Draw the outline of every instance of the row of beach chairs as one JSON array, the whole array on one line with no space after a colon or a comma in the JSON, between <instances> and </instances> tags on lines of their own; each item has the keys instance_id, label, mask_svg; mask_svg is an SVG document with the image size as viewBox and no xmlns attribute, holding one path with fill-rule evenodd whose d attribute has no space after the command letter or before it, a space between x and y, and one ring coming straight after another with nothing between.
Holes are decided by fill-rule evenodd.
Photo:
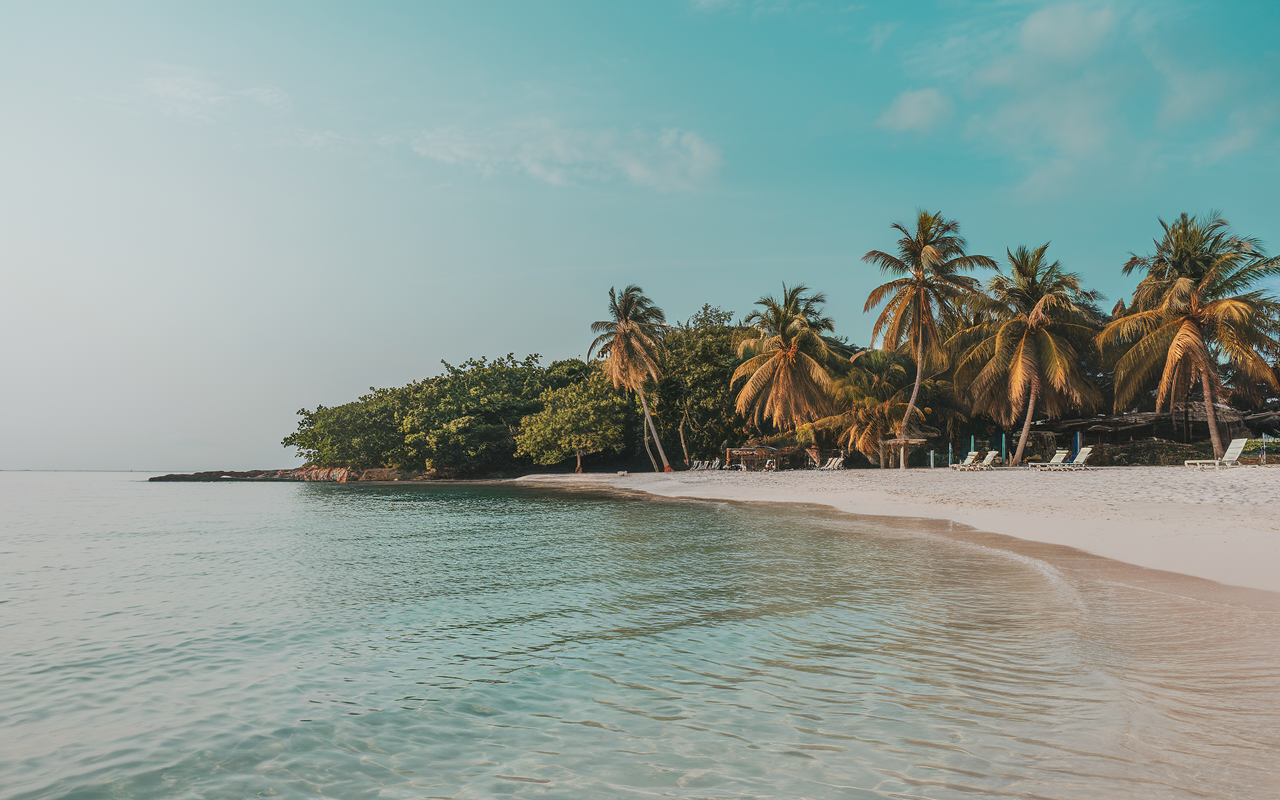
<instances>
[{"instance_id":1,"label":"row of beach chairs","mask_svg":"<svg viewBox=\"0 0 1280 800\"><path fill-rule=\"evenodd\" d=\"M1075 471L1092 469L1085 464L1093 450L1091 445L1081 449L1071 461L1066 460L1070 450L1058 449L1050 462L1029 464L1031 468L1040 471ZM1248 440L1241 438L1232 441L1220 459L1186 460L1184 466L1198 466L1201 470L1210 466L1216 468L1241 466L1238 462ZM987 451L983 461L977 461L978 451L971 451L961 463L950 465L951 470L978 471L994 469L994 461L1000 453L993 449ZM722 470L719 458L712 461L694 461L691 471ZM838 470L842 468L844 457L832 457L816 469L821 471ZM745 465L730 465L724 469L745 469ZM766 463L766 470L777 469L773 461Z\"/></svg>"},{"instance_id":2,"label":"row of beach chairs","mask_svg":"<svg viewBox=\"0 0 1280 800\"><path fill-rule=\"evenodd\" d=\"M693 461L689 471L721 470L721 460L717 458L712 461ZM825 471L842 469L844 456L830 458L825 464L815 468L818 470ZM764 468L765 472L776 470L776 461L768 460ZM746 469L745 464L731 464L723 469Z\"/></svg>"},{"instance_id":3,"label":"row of beach chairs","mask_svg":"<svg viewBox=\"0 0 1280 800\"><path fill-rule=\"evenodd\" d=\"M1070 461L1065 460L1070 450L1061 449L1056 451L1055 456L1048 462L1041 464L1031 464L1032 468L1043 471L1071 471L1092 469L1085 464L1091 453L1093 447L1089 446L1081 448L1074 459ZM987 451L985 458L980 463L976 460L978 455L978 451L971 451L960 464L951 465L951 469L966 471L977 471L994 469L994 461L999 453L993 449Z\"/></svg>"}]
</instances>

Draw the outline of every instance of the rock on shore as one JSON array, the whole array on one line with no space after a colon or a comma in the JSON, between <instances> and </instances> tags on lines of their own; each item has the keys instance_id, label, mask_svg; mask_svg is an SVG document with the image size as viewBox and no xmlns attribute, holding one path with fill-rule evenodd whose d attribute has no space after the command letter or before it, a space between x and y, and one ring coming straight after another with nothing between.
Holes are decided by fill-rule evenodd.
<instances>
[{"instance_id":1,"label":"rock on shore","mask_svg":"<svg viewBox=\"0 0 1280 800\"><path fill-rule=\"evenodd\" d=\"M354 470L346 468L327 468L311 466L305 466L300 468L281 470L213 471L165 475L150 477L149 481L170 482L216 482L226 480L253 481L310 481L333 482L388 481L400 480L406 477L396 470L385 469Z\"/></svg>"}]
</instances>

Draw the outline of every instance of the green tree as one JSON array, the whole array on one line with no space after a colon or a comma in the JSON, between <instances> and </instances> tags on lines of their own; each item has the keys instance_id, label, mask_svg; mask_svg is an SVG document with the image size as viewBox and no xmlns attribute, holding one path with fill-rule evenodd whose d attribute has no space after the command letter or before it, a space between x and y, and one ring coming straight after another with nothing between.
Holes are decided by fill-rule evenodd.
<instances>
[{"instance_id":1,"label":"green tree","mask_svg":"<svg viewBox=\"0 0 1280 800\"><path fill-rule=\"evenodd\" d=\"M414 385L409 406L401 416L401 429L405 444L405 466L411 469L434 471L451 478L498 473L511 467L515 452L515 433L523 417L540 409L539 400L548 370L541 367L537 354L519 360L509 354L497 359L470 359L458 367L444 362L445 374Z\"/></svg>"},{"instance_id":2,"label":"green tree","mask_svg":"<svg viewBox=\"0 0 1280 800\"><path fill-rule=\"evenodd\" d=\"M544 410L523 419L516 439L518 455L528 456L537 464L556 464L571 456L577 456L575 472L583 473L582 460L584 455L622 448L624 439L623 434L627 403L602 372L597 372L582 382L544 392L540 399Z\"/></svg>"},{"instance_id":3,"label":"green tree","mask_svg":"<svg viewBox=\"0 0 1280 800\"><path fill-rule=\"evenodd\" d=\"M750 334L749 330L732 323L733 313L706 305L686 321L668 330L663 338L662 375L651 398L658 429L669 442L673 435L680 441L686 466L695 457L724 452L723 447L746 440L750 435L745 422L736 412L732 393L725 391L740 360L737 355L737 344Z\"/></svg>"},{"instance_id":4,"label":"green tree","mask_svg":"<svg viewBox=\"0 0 1280 800\"><path fill-rule=\"evenodd\" d=\"M1058 261L1046 261L1047 243L1033 250L1021 245L1016 251L1007 251L1010 270L1008 276L998 270L988 283L990 318L956 334L950 343L962 347L956 365L956 380L967 387L974 411L987 415L1004 425L1013 425L1020 415L1024 421L1012 464L1020 464L1036 411L1053 420L1072 408L1091 409L1100 404L1101 396L1081 369L1081 359L1071 339L1091 347L1091 339L1100 326L1097 304L1102 296L1084 288L1079 274L1066 271Z\"/></svg>"},{"instance_id":5,"label":"green tree","mask_svg":"<svg viewBox=\"0 0 1280 800\"><path fill-rule=\"evenodd\" d=\"M282 440L282 446L297 448L298 455L306 459L309 464L325 467L347 467L360 470L391 465L404 456L404 438L399 429L399 418L410 398L410 389L375 389L371 387L370 393L355 401L334 407L317 406L313 412L303 408L297 413L301 418L297 430Z\"/></svg>"},{"instance_id":6,"label":"green tree","mask_svg":"<svg viewBox=\"0 0 1280 800\"><path fill-rule=\"evenodd\" d=\"M945 360L938 320L958 313L962 302L978 290L978 280L958 273L978 267L996 267L995 261L986 256L965 254L966 242L959 234L959 224L936 213L920 210L914 232L899 222L891 226L901 233L897 256L876 250L865 253L863 260L879 267L884 274L895 276L892 280L875 288L867 298L864 313L884 304L872 331L872 344L881 337L885 348L908 346L916 365L916 375L912 394L907 406L900 438L907 439L915 422L920 389L926 369ZM906 447L904 443L901 468L907 468Z\"/></svg>"},{"instance_id":7,"label":"green tree","mask_svg":"<svg viewBox=\"0 0 1280 800\"><path fill-rule=\"evenodd\" d=\"M612 286L609 291L609 305L610 319L592 323L592 332L598 334L589 349L588 357L597 352L603 360L603 368L615 388L624 388L637 394L641 402L645 421L662 461L664 471L672 471L654 425L644 390L645 383L651 380L655 382L661 378L659 359L662 336L666 327L664 314L643 292L639 286L633 284L625 287L619 295Z\"/></svg>"},{"instance_id":8,"label":"green tree","mask_svg":"<svg viewBox=\"0 0 1280 800\"><path fill-rule=\"evenodd\" d=\"M784 283L781 297L764 296L756 302L762 309L749 314L745 322L756 330L756 336L742 341L739 347L739 357L746 357L732 375L730 387L745 380L738 394L735 408L740 415L752 418L757 426L767 418L779 429L793 430L800 425L823 418L828 410L827 390L832 382L824 363L829 355L827 344L821 334L834 329L832 320L820 313L826 297L821 293L807 294L809 288L802 284L788 288Z\"/></svg>"},{"instance_id":9,"label":"green tree","mask_svg":"<svg viewBox=\"0 0 1280 800\"><path fill-rule=\"evenodd\" d=\"M1231 234L1228 223L1215 212L1203 218L1183 214L1170 225L1160 220L1164 236L1155 242L1155 253L1145 256L1133 255L1123 269L1125 273L1145 272L1135 291L1128 312L1107 325L1097 338L1102 347L1124 351L1115 364L1115 406L1119 411L1157 380L1156 407L1187 397L1195 383L1200 383L1215 458L1224 454L1215 406L1221 387L1219 372L1220 359L1225 358L1243 378L1274 389L1280 388L1275 371L1263 354L1276 351L1280 322L1280 303L1255 287L1260 281L1280 273L1280 259L1267 257L1259 239Z\"/></svg>"}]
</instances>

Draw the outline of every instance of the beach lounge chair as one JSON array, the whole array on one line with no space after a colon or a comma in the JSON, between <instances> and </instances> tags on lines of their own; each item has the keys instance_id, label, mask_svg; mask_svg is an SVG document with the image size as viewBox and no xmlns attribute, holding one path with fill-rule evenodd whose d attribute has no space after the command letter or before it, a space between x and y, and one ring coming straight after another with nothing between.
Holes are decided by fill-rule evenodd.
<instances>
[{"instance_id":1,"label":"beach lounge chair","mask_svg":"<svg viewBox=\"0 0 1280 800\"><path fill-rule=\"evenodd\" d=\"M710 470L720 470L721 459L717 458L707 466L704 468Z\"/></svg>"},{"instance_id":2,"label":"beach lounge chair","mask_svg":"<svg viewBox=\"0 0 1280 800\"><path fill-rule=\"evenodd\" d=\"M1030 465L1034 468L1042 468L1063 463L1070 451L1066 449L1057 449L1055 454L1049 462L1041 463L1033 463Z\"/></svg>"},{"instance_id":3,"label":"beach lounge chair","mask_svg":"<svg viewBox=\"0 0 1280 800\"><path fill-rule=\"evenodd\" d=\"M1248 440L1247 439L1233 439L1221 459L1196 460L1188 460L1184 462L1184 466L1196 466L1202 469L1211 465L1216 469L1224 466L1229 467L1240 466L1238 460Z\"/></svg>"},{"instance_id":4,"label":"beach lounge chair","mask_svg":"<svg viewBox=\"0 0 1280 800\"><path fill-rule=\"evenodd\" d=\"M987 451L985 458L980 462L959 466L958 469L969 471L975 471L990 470L994 469L993 464L994 460L1000 453L996 450L992 449Z\"/></svg>"},{"instance_id":5,"label":"beach lounge chair","mask_svg":"<svg viewBox=\"0 0 1280 800\"><path fill-rule=\"evenodd\" d=\"M1053 464L1046 464L1039 467L1039 471L1067 471L1090 470L1091 468L1086 466L1086 462L1090 455L1093 448L1092 446L1081 447L1081 449L1072 461Z\"/></svg>"},{"instance_id":6,"label":"beach lounge chair","mask_svg":"<svg viewBox=\"0 0 1280 800\"><path fill-rule=\"evenodd\" d=\"M843 458L842 456L840 457L832 457L821 467L818 469L825 471L837 470L842 468Z\"/></svg>"},{"instance_id":7,"label":"beach lounge chair","mask_svg":"<svg viewBox=\"0 0 1280 800\"><path fill-rule=\"evenodd\" d=\"M951 469L965 469L973 465L978 455L977 451L970 451L962 463L949 465Z\"/></svg>"}]
</instances>

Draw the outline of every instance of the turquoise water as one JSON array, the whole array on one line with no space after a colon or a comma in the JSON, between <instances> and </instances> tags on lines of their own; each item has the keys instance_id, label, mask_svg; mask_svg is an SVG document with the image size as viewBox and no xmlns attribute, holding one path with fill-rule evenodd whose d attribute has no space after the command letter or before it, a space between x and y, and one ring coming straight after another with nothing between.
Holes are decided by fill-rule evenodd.
<instances>
[{"instance_id":1,"label":"turquoise water","mask_svg":"<svg viewBox=\"0 0 1280 800\"><path fill-rule=\"evenodd\" d=\"M0 670L6 697L0 711L0 796L8 798L475 798L498 797L588 798L1131 797L1274 797L1280 794L1280 621L1272 610L1224 606L1057 568L1041 561L855 518L806 510L670 502L488 486L361 487L312 484L147 484L139 475L0 473Z\"/></svg>"}]
</instances>

